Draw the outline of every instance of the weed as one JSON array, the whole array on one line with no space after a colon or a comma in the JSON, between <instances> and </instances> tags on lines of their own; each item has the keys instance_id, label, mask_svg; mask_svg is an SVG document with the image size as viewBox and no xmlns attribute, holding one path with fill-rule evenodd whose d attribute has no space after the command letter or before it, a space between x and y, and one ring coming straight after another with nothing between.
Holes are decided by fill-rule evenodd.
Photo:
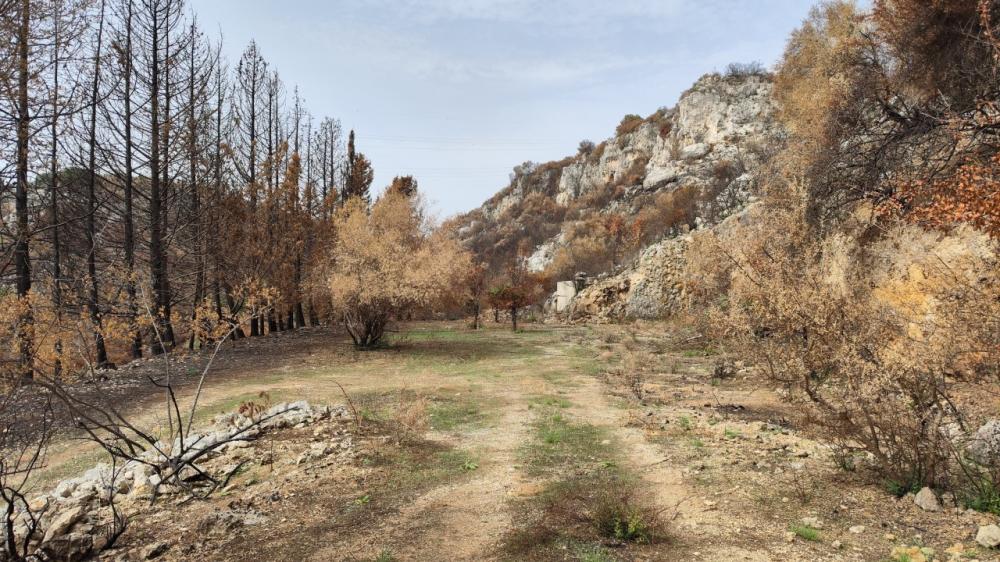
<instances>
[{"instance_id":1,"label":"weed","mask_svg":"<svg viewBox=\"0 0 1000 562\"><path fill-rule=\"evenodd\" d=\"M476 462L471 460L466 460L462 465L462 470L467 472L476 470L480 467Z\"/></svg>"},{"instance_id":2,"label":"weed","mask_svg":"<svg viewBox=\"0 0 1000 562\"><path fill-rule=\"evenodd\" d=\"M398 560L389 549L383 549L380 553L374 560L374 562L395 562Z\"/></svg>"},{"instance_id":3,"label":"weed","mask_svg":"<svg viewBox=\"0 0 1000 562\"><path fill-rule=\"evenodd\" d=\"M919 483L913 482L903 482L893 479L886 479L883 484L883 486L888 493L898 498L902 497L909 493L914 493L920 490Z\"/></svg>"},{"instance_id":4,"label":"weed","mask_svg":"<svg viewBox=\"0 0 1000 562\"><path fill-rule=\"evenodd\" d=\"M967 487L960 495L960 499L963 506L969 509L981 512L991 513L995 515L1000 515L1000 487L988 477Z\"/></svg>"},{"instance_id":5,"label":"weed","mask_svg":"<svg viewBox=\"0 0 1000 562\"><path fill-rule=\"evenodd\" d=\"M367 505L371 502L371 497L368 493L354 500L354 505L358 506L362 506Z\"/></svg>"},{"instance_id":6,"label":"weed","mask_svg":"<svg viewBox=\"0 0 1000 562\"><path fill-rule=\"evenodd\" d=\"M535 501L540 504L536 510L530 510L535 515L528 525L509 534L505 541L505 549L523 559L526 552L552 548L568 541L586 545L599 541L609 544L651 544L666 539L666 525L659 511L642 501L637 491L640 485L635 479L619 470L605 470L577 476L551 484ZM602 561L610 559L605 551L592 550L579 552L580 559Z\"/></svg>"},{"instance_id":7,"label":"weed","mask_svg":"<svg viewBox=\"0 0 1000 562\"><path fill-rule=\"evenodd\" d=\"M737 430L732 429L726 426L724 433L725 438L730 439L737 439L742 437L742 433Z\"/></svg>"},{"instance_id":8,"label":"weed","mask_svg":"<svg viewBox=\"0 0 1000 562\"><path fill-rule=\"evenodd\" d=\"M805 540L815 542L820 540L820 535L818 530L807 525L794 525L789 528L795 535Z\"/></svg>"},{"instance_id":9,"label":"weed","mask_svg":"<svg viewBox=\"0 0 1000 562\"><path fill-rule=\"evenodd\" d=\"M678 424L682 430L686 431L690 431L693 427L693 423L690 417L686 416L681 416L678 420Z\"/></svg>"},{"instance_id":10,"label":"weed","mask_svg":"<svg viewBox=\"0 0 1000 562\"><path fill-rule=\"evenodd\" d=\"M697 449L701 449L705 447L705 445L703 441L697 438L693 438L690 442L691 446Z\"/></svg>"}]
</instances>

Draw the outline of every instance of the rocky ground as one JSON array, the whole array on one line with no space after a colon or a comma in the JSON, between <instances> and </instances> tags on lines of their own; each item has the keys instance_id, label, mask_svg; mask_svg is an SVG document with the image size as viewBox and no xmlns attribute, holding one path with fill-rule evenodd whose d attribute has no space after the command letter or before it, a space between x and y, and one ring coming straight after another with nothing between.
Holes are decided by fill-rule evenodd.
<instances>
[{"instance_id":1,"label":"rocky ground","mask_svg":"<svg viewBox=\"0 0 1000 562\"><path fill-rule=\"evenodd\" d=\"M454 324L414 324L396 336L393 348L355 355L338 334L327 332L254 343L255 348L227 350L216 379L210 379L197 429L207 443L220 440L248 422L233 411L249 401L280 416L247 439L221 447L204 465L208 473L232 477L207 500L190 500L184 487L170 486L151 504L149 471L124 466L127 477L116 478L116 507L130 522L115 547L99 555L104 560L632 560L998 560L997 553L977 543L977 534L997 517L961 509L928 494L892 497L862 465L846 472L781 394L743 369L721 374L714 367L722 356L682 325L535 327L515 335L498 326L476 333ZM57 454L36 487L35 506L46 508L46 547L52 559L68 559L103 540L111 517L105 467L90 468L102 459L83 448L79 455ZM592 501L610 481L627 511L626 526L602 527L602 504ZM64 477L78 456L91 462ZM353 400L348 405L334 382L341 383ZM261 356L257 370L241 355ZM138 419L155 420L155 413L137 412Z\"/></svg>"}]
</instances>

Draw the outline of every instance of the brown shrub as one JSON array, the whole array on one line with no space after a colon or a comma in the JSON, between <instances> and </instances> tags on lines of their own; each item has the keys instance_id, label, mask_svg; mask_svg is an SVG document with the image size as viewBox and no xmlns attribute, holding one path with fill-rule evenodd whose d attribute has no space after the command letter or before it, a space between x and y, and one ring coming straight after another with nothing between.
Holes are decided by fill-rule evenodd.
<instances>
[{"instance_id":1,"label":"brown shrub","mask_svg":"<svg viewBox=\"0 0 1000 562\"><path fill-rule=\"evenodd\" d=\"M630 114L625 116L616 128L616 136L621 137L635 132L645 121L640 115Z\"/></svg>"},{"instance_id":2,"label":"brown shrub","mask_svg":"<svg viewBox=\"0 0 1000 562\"><path fill-rule=\"evenodd\" d=\"M803 200L792 194L757 208L744 230L718 249L733 265L732 287L721 317L737 347L770 377L805 399L810 415L830 442L845 450L859 449L871 455L881 475L905 489L927 485L943 489L961 487L963 471L956 470L957 446L949 437L955 427L968 427L970 412L956 394L957 381L980 386L997 363L1000 338L1000 282L992 247L982 240L974 245L952 242L912 227L895 229L878 243L860 244L866 223L855 223L821 239L805 226Z\"/></svg>"}]
</instances>

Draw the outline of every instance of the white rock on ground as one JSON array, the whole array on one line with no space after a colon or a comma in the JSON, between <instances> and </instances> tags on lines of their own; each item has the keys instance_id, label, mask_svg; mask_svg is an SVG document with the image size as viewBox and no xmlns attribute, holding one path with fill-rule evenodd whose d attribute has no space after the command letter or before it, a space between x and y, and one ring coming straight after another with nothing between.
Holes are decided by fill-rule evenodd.
<instances>
[{"instance_id":1,"label":"white rock on ground","mask_svg":"<svg viewBox=\"0 0 1000 562\"><path fill-rule=\"evenodd\" d=\"M975 541L982 546L988 548L994 548L1000 545L1000 527L994 524L979 527Z\"/></svg>"},{"instance_id":2,"label":"white rock on ground","mask_svg":"<svg viewBox=\"0 0 1000 562\"><path fill-rule=\"evenodd\" d=\"M926 511L936 512L941 510L941 506L939 501L932 489L925 487L918 492L914 498L914 503L923 510Z\"/></svg>"}]
</instances>

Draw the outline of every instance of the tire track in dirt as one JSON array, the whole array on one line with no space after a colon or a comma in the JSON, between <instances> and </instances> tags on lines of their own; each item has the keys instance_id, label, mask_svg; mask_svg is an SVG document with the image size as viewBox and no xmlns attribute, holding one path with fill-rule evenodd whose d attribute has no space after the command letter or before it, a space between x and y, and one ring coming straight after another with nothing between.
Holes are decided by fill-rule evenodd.
<instances>
[{"instance_id":1,"label":"tire track in dirt","mask_svg":"<svg viewBox=\"0 0 1000 562\"><path fill-rule=\"evenodd\" d=\"M516 385L503 390L499 397L504 405L500 419L489 427L456 435L431 434L431 440L439 440L457 448L472 450L480 456L481 464L467 479L431 489L380 523L379 528L346 549L362 559L374 559L384 548L388 548L397 560L421 560L478 561L491 559L498 544L511 524L508 502L525 480L517 467L517 450L528 436L530 414L524 393ZM310 560L329 560L333 552L319 551ZM336 551L343 553L343 546Z\"/></svg>"}]
</instances>

